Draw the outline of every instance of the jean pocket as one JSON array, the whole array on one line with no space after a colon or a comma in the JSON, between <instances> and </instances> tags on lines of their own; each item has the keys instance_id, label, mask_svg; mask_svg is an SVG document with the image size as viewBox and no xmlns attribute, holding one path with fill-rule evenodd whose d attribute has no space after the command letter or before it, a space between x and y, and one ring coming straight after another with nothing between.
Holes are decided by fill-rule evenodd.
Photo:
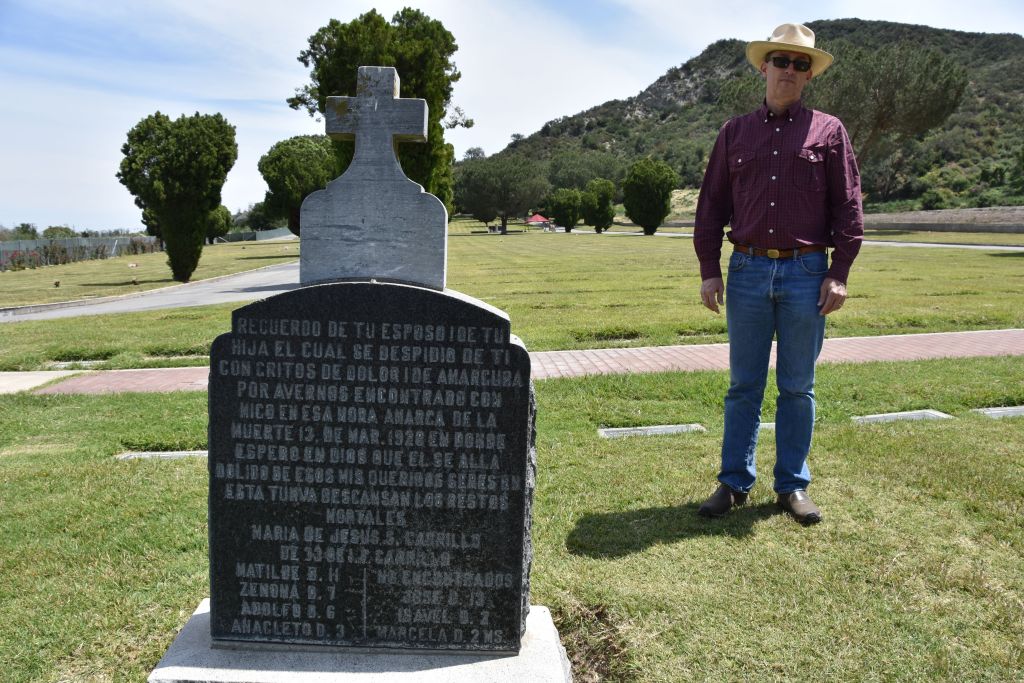
<instances>
[{"instance_id":1,"label":"jean pocket","mask_svg":"<svg viewBox=\"0 0 1024 683\"><path fill-rule=\"evenodd\" d=\"M750 259L749 255L734 251L731 255L728 268L730 273L739 272L749 263Z\"/></svg>"},{"instance_id":2,"label":"jean pocket","mask_svg":"<svg viewBox=\"0 0 1024 683\"><path fill-rule=\"evenodd\" d=\"M824 275L828 270L828 259L825 252L817 252L800 256L797 260L805 273L816 276Z\"/></svg>"}]
</instances>

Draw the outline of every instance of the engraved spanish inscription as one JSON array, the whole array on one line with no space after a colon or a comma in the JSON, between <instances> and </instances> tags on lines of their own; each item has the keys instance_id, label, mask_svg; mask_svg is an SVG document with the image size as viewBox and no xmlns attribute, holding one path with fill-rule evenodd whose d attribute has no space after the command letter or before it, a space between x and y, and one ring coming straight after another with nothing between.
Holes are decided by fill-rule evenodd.
<instances>
[{"instance_id":1,"label":"engraved spanish inscription","mask_svg":"<svg viewBox=\"0 0 1024 683\"><path fill-rule=\"evenodd\" d=\"M217 338L210 358L210 531L213 635L218 639L412 648L517 651L528 604L529 510L533 484L533 408L529 358L501 312L458 295L405 286L374 283L341 283L308 287L236 310L231 333Z\"/></svg>"}]
</instances>

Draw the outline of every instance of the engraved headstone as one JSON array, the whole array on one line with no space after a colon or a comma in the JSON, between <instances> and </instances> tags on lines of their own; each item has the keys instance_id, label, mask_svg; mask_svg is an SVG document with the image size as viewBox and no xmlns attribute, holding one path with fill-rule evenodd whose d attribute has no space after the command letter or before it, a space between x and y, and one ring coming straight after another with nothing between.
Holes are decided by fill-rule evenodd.
<instances>
[{"instance_id":1,"label":"engraved headstone","mask_svg":"<svg viewBox=\"0 0 1024 683\"><path fill-rule=\"evenodd\" d=\"M327 97L326 132L331 138L355 141L354 159L343 175L328 184L326 189L309 194L301 206L302 243L300 280L302 284L349 278L392 280L441 289L445 287L447 212L442 202L404 175L394 152L398 142L426 141L428 107L423 99L399 98L400 80L394 67L359 67L356 97Z\"/></svg>"},{"instance_id":2,"label":"engraved headstone","mask_svg":"<svg viewBox=\"0 0 1024 683\"><path fill-rule=\"evenodd\" d=\"M231 333L217 338L211 351L209 460L210 480L211 624L214 639L375 647L518 651L528 609L530 500L534 481L533 404L529 356L501 311L456 293L393 284L341 283L303 288L235 310Z\"/></svg>"},{"instance_id":3,"label":"engraved headstone","mask_svg":"<svg viewBox=\"0 0 1024 683\"><path fill-rule=\"evenodd\" d=\"M235 310L231 332L218 337L211 348L209 447L210 625L213 641L506 653L519 651L529 610L530 514L535 468L534 405L529 356L502 310L444 288L446 216L442 203L404 176L394 154L394 141L425 135L425 102L398 98L398 77L393 68L360 67L357 97L328 99L327 130L333 135L354 136L356 153L346 173L303 202L302 288Z\"/></svg>"}]
</instances>

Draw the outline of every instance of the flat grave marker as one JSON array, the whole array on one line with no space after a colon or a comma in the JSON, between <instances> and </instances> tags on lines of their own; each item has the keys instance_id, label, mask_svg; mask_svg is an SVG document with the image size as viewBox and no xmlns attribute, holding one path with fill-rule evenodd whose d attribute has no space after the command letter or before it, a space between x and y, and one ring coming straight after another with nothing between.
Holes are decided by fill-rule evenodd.
<instances>
[{"instance_id":1,"label":"flat grave marker","mask_svg":"<svg viewBox=\"0 0 1024 683\"><path fill-rule=\"evenodd\" d=\"M905 411L862 416L858 416L851 418L854 422L859 424L882 423L901 421L951 419L954 417L936 410L928 409L921 410Z\"/></svg>"}]
</instances>

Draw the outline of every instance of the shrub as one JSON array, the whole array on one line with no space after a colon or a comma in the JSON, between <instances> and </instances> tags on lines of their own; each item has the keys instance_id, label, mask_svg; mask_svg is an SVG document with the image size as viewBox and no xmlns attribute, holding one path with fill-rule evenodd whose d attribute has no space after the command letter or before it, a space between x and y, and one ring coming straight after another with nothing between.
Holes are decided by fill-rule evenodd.
<instances>
[{"instance_id":1,"label":"shrub","mask_svg":"<svg viewBox=\"0 0 1024 683\"><path fill-rule=\"evenodd\" d=\"M921 197L921 205L923 210L936 210L940 209L953 208L957 205L956 198L953 192L947 188L941 187L928 189Z\"/></svg>"},{"instance_id":2,"label":"shrub","mask_svg":"<svg viewBox=\"0 0 1024 683\"><path fill-rule=\"evenodd\" d=\"M623 184L624 203L626 214L632 221L642 227L645 235L653 235L672 209L670 203L672 191L678 184L679 178L673 169L663 161L645 158L630 166Z\"/></svg>"},{"instance_id":3,"label":"shrub","mask_svg":"<svg viewBox=\"0 0 1024 683\"><path fill-rule=\"evenodd\" d=\"M549 217L553 219L556 224L564 227L569 233L581 218L581 194L579 190L566 188L561 188L554 191L550 196L548 202Z\"/></svg>"}]
</instances>

